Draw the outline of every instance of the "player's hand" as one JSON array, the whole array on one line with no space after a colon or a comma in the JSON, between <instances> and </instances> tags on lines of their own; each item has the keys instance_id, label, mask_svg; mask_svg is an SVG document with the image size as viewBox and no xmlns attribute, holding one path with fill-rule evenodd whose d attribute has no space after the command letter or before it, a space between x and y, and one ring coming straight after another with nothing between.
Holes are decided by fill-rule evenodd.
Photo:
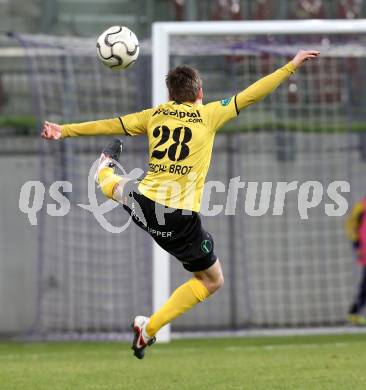
<instances>
[{"instance_id":1,"label":"player's hand","mask_svg":"<svg viewBox=\"0 0 366 390\"><path fill-rule=\"evenodd\" d=\"M45 121L43 127L41 134L41 137L48 140L57 140L61 138L61 126L55 123L52 123Z\"/></svg>"},{"instance_id":2,"label":"player's hand","mask_svg":"<svg viewBox=\"0 0 366 390\"><path fill-rule=\"evenodd\" d=\"M297 68L301 66L304 62L310 59L318 57L320 54L320 52L311 50L308 51L304 50L300 50L292 60L292 62L295 66Z\"/></svg>"}]
</instances>

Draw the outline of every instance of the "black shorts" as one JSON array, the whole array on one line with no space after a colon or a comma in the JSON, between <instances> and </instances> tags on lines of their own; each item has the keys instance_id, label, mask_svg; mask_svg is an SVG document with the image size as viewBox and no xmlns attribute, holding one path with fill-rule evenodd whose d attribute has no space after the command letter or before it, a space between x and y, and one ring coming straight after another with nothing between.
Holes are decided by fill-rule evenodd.
<instances>
[{"instance_id":1,"label":"black shorts","mask_svg":"<svg viewBox=\"0 0 366 390\"><path fill-rule=\"evenodd\" d=\"M216 262L217 258L214 252L214 243L211 235L202 228L201 220L198 212L170 208L155 202L139 192L138 187L139 182L131 180L124 185L123 194L123 207L131 216L133 221L144 230L148 232L159 245L170 254L178 259L186 270L193 272L206 270Z\"/></svg>"}]
</instances>

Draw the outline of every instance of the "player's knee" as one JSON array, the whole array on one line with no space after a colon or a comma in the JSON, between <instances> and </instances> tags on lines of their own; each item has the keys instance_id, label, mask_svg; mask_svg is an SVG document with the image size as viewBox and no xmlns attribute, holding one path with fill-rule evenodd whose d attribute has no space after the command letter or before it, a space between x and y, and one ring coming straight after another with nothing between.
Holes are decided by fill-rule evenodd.
<instances>
[{"instance_id":1,"label":"player's knee","mask_svg":"<svg viewBox=\"0 0 366 390\"><path fill-rule=\"evenodd\" d=\"M216 283L215 284L216 289L215 291L221 288L222 286L223 288L224 282L224 277L222 273L217 279Z\"/></svg>"},{"instance_id":2,"label":"player's knee","mask_svg":"<svg viewBox=\"0 0 366 390\"><path fill-rule=\"evenodd\" d=\"M206 286L210 294L212 294L218 290L223 286L224 282L224 278L222 274L218 275L217 276L217 277L213 279L206 281Z\"/></svg>"},{"instance_id":3,"label":"player's knee","mask_svg":"<svg viewBox=\"0 0 366 390\"><path fill-rule=\"evenodd\" d=\"M217 262L207 270L196 273L195 272L195 277L201 281L205 286L210 294L211 295L212 294L222 287L224 283L224 278L223 274L222 269L219 262Z\"/></svg>"}]
</instances>

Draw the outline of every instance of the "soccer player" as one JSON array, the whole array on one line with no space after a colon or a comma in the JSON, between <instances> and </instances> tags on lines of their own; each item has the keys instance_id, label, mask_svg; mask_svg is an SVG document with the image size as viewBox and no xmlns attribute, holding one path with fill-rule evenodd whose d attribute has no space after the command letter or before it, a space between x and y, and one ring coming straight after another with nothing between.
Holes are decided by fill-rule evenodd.
<instances>
[{"instance_id":1,"label":"soccer player","mask_svg":"<svg viewBox=\"0 0 366 390\"><path fill-rule=\"evenodd\" d=\"M122 144L120 140L113 140L104 150L100 159L97 175L97 181L106 196L120 202L136 224L148 232L159 245L182 263L184 268L193 274L192 278L176 289L165 304L150 317L138 316L133 320L134 338L132 347L137 358L143 358L146 347L154 342L156 333L165 325L206 299L223 285L224 279L220 263L214 252L214 242L212 236L202 228L199 212L202 194L206 175L209 167L215 134L224 124L238 115L240 111L265 97L286 80L307 60L319 56L319 51L300 51L289 63L230 98L203 105L203 95L202 82L198 71L188 66L179 66L169 71L166 80L169 96L169 102L143 111L111 119L75 124L60 125L53 123L45 122L41 136L46 139L60 139L68 137L91 135L124 135L128 136L147 135L149 143L149 170L140 183L114 174L115 162L119 160Z\"/></svg>"},{"instance_id":2,"label":"soccer player","mask_svg":"<svg viewBox=\"0 0 366 390\"><path fill-rule=\"evenodd\" d=\"M352 304L349 311L348 320L355 325L366 325L366 318L360 314L366 303L366 197L354 205L351 212L346 221L346 232L348 237L352 243L353 249L355 250L358 262L362 269L362 275L357 295Z\"/></svg>"}]
</instances>

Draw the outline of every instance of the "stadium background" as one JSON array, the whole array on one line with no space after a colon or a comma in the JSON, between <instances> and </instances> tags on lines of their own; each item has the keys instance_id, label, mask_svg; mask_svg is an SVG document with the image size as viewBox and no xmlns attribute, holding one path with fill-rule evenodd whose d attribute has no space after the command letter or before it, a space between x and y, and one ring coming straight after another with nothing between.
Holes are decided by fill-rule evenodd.
<instances>
[{"instance_id":1,"label":"stadium background","mask_svg":"<svg viewBox=\"0 0 366 390\"><path fill-rule=\"evenodd\" d=\"M29 72L33 59L15 50L25 45L28 54L44 44L30 39L30 34L48 34L61 36L64 47L81 44L74 37L93 37L112 24L126 24L148 45L152 22L171 20L231 20L333 18L361 18L365 16L365 4L361 1L141 1L87 1L38 1L2 0L1 6L0 121L1 197L0 264L0 334L5 335L25 335L34 330L37 335L119 335L126 331L130 320L138 310L148 313L151 308L151 242L133 227L123 236L111 236L103 231L85 211L74 208L66 218L49 218L42 209L38 227L30 226L18 207L19 191L24 182L42 177L46 184L68 177L73 183L72 204L85 202L87 192L85 176L92 158L97 155L105 140L71 140L64 149L38 140L40 119L78 120L136 110L149 105L151 100L149 55L142 55L131 73L106 77L108 70L98 70L98 74L105 78L104 95L98 94L92 79L88 89L78 90L72 82L73 97L55 94L51 99L46 93L77 74L83 89L89 81L82 77L89 65L79 62L82 71L70 73L65 65L50 78L50 69L56 69L56 57L37 63L41 77L43 65L46 77L42 77L35 92ZM226 277L225 289L211 301L178 320L173 327L174 331L247 329L253 327L301 327L342 324L357 281L351 251L343 233L343 221L314 213L309 221L302 222L295 218L297 201L294 197L287 207L295 213L281 217L248 218L243 216L207 218L206 223L216 240L219 255L223 259ZM330 60L315 68L312 83L303 82L308 94L307 103L290 106L302 96L284 87L246 119L238 122L235 133L230 128L216 141L216 152L209 178L224 181L239 175L245 181L300 180L350 180L352 185L351 201L363 196L366 150L364 132L354 131L357 126L362 130L364 93L363 59ZM196 55L193 60L204 72L208 100L227 97L227 91L233 92L242 86L234 83L245 79L245 86L283 62L286 56L269 60L264 52L264 57L246 62L232 61L226 56L213 63ZM126 165L144 167L144 141L127 140ZM293 132L277 120L284 111L300 130ZM186 277L175 262L172 266L172 287ZM305 132L316 116L323 127L314 132ZM267 110L278 114L278 118L265 117L264 123L257 123ZM175 55L176 63L192 58L187 53ZM330 88L319 97L319 83L326 83ZM231 74L231 86L227 85L226 74ZM330 66L333 78L326 78ZM300 75L297 81L300 91L302 81ZM83 106L86 90L89 98ZM5 35L9 31L15 32L16 36ZM303 72L310 77L311 68ZM120 84L123 94L116 90ZM315 109L320 101L322 109Z\"/></svg>"}]
</instances>

